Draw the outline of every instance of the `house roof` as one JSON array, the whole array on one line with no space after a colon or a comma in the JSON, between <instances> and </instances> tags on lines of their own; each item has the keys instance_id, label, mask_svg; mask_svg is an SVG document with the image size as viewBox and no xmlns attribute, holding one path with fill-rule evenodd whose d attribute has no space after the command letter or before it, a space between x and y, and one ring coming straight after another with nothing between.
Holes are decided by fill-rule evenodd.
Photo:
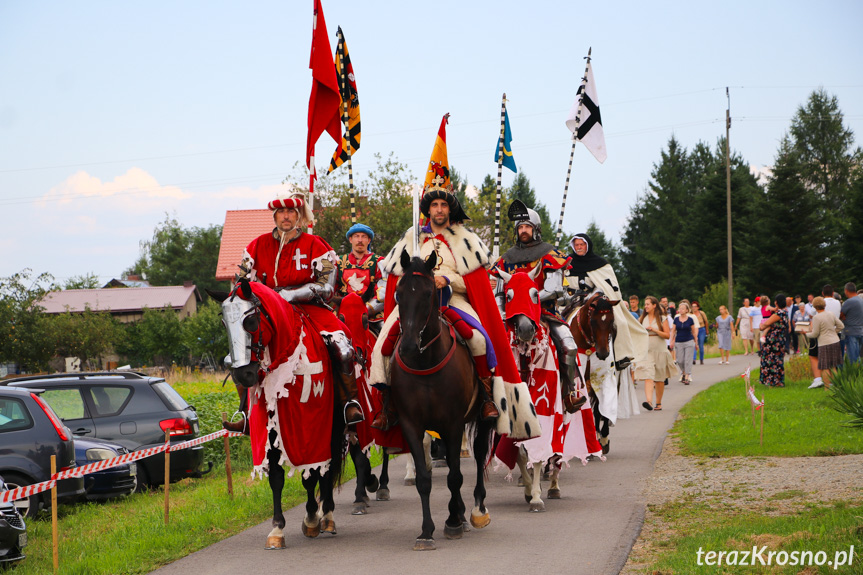
<instances>
[{"instance_id":1,"label":"house roof","mask_svg":"<svg viewBox=\"0 0 863 575\"><path fill-rule=\"evenodd\" d=\"M87 306L93 311L108 311L116 313L141 311L145 308L160 309L166 306L176 309L184 307L191 297L200 298L195 285L189 286L130 287L122 289L76 289L51 292L40 302L46 313L64 313L67 309L71 312L83 312Z\"/></svg>"},{"instance_id":2,"label":"house roof","mask_svg":"<svg viewBox=\"0 0 863 575\"><path fill-rule=\"evenodd\" d=\"M274 226L272 211L265 209L257 210L233 210L227 211L223 228L215 278L224 281L231 281L238 271L237 265L241 262L244 250L252 240L261 235L272 231Z\"/></svg>"}]
</instances>

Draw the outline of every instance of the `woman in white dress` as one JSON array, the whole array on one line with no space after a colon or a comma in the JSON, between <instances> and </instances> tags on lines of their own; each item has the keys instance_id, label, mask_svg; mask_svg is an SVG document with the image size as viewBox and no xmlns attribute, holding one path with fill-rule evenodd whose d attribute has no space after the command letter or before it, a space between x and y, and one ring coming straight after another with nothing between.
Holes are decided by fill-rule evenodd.
<instances>
[{"instance_id":1,"label":"woman in white dress","mask_svg":"<svg viewBox=\"0 0 863 575\"><path fill-rule=\"evenodd\" d=\"M743 355L749 355L754 350L754 346L752 326L752 322L750 316L750 302L749 298L744 298L742 307L739 308L737 317L736 326L741 337L745 353Z\"/></svg>"},{"instance_id":2,"label":"woman in white dress","mask_svg":"<svg viewBox=\"0 0 863 575\"><path fill-rule=\"evenodd\" d=\"M663 380L673 376L678 371L664 340L670 336L664 315L657 299L652 296L646 296L643 312L639 320L649 334L648 345L648 351L645 361L636 364L636 379L644 380L644 385L646 400L642 405L646 410L662 410L661 404L664 390ZM652 405L654 390L656 394L656 404Z\"/></svg>"}]
</instances>

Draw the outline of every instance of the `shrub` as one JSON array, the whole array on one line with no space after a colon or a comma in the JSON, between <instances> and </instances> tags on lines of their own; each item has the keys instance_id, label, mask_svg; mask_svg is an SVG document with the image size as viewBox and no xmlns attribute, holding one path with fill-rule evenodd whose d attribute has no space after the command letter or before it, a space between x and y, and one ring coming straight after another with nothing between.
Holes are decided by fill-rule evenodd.
<instances>
[{"instance_id":1,"label":"shrub","mask_svg":"<svg viewBox=\"0 0 863 575\"><path fill-rule=\"evenodd\" d=\"M208 392L196 394L187 394L185 398L187 402L195 407L199 418L200 434L205 435L222 429L221 420L221 413L226 411L229 419L239 406L238 397L233 385L220 392ZM232 468L250 468L252 459L251 455L250 440L246 437L240 438L230 438ZM204 443L204 460L213 462L215 466L223 465L225 460L224 442L220 439Z\"/></svg>"},{"instance_id":2,"label":"shrub","mask_svg":"<svg viewBox=\"0 0 863 575\"><path fill-rule=\"evenodd\" d=\"M813 377L810 360L808 354L792 355L785 364L785 375L786 381L810 381Z\"/></svg>"},{"instance_id":3,"label":"shrub","mask_svg":"<svg viewBox=\"0 0 863 575\"><path fill-rule=\"evenodd\" d=\"M843 367L834 371L831 378L832 384L829 397L832 401L832 407L839 412L853 417L844 426L863 429L863 363L859 362L845 363Z\"/></svg>"}]
</instances>

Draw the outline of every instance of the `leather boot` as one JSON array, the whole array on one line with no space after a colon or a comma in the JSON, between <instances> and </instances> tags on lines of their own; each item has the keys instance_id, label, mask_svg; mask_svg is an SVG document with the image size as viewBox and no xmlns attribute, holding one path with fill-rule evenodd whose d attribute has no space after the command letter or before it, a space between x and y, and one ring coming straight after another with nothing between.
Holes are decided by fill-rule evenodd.
<instances>
[{"instance_id":1,"label":"leather boot","mask_svg":"<svg viewBox=\"0 0 863 575\"><path fill-rule=\"evenodd\" d=\"M386 431L398 422L398 415L393 406L390 395L390 388L387 386L381 388L382 409L377 415L371 424L371 427L379 430Z\"/></svg>"},{"instance_id":2,"label":"leather boot","mask_svg":"<svg viewBox=\"0 0 863 575\"><path fill-rule=\"evenodd\" d=\"M249 431L249 427L245 417L240 420L234 422L228 421L222 421L222 427L228 431L242 433L248 436L250 432Z\"/></svg>"},{"instance_id":3,"label":"leather boot","mask_svg":"<svg viewBox=\"0 0 863 575\"><path fill-rule=\"evenodd\" d=\"M347 425L352 425L364 421L365 417L358 401L356 378L353 373L343 373L339 374L343 385L336 385L338 401L344 405L344 418Z\"/></svg>"},{"instance_id":4,"label":"leather boot","mask_svg":"<svg viewBox=\"0 0 863 575\"><path fill-rule=\"evenodd\" d=\"M492 377L486 377L482 378L479 378L485 392L485 396L482 408L481 416L483 421L489 421L499 417L500 413L492 399L493 396L492 391Z\"/></svg>"}]
</instances>

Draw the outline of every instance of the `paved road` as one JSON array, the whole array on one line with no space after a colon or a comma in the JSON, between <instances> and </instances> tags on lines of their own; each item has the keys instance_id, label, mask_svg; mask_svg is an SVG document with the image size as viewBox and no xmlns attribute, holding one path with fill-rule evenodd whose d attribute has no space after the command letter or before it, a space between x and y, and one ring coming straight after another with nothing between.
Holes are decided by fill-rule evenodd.
<instances>
[{"instance_id":1,"label":"paved road","mask_svg":"<svg viewBox=\"0 0 863 575\"><path fill-rule=\"evenodd\" d=\"M714 383L742 373L749 362L756 368L758 358L735 356L729 365L717 365L718 359L709 359L706 366L695 365L691 387L674 381L666 390L661 411L648 412L619 422L611 431L611 450L605 462L594 461L585 466L576 463L561 473L562 500L546 500L546 513L529 513L520 488L505 481L505 470L489 473L487 504L491 514L491 525L481 530L473 529L460 540L446 540L442 531L447 512L446 468L434 469L431 501L438 550L431 552L412 552L413 542L420 532L421 514L419 498L414 487L403 486L405 455L391 462L391 502L373 502L366 516L351 516L354 482L346 484L336 498L337 535L306 539L300 532L303 510L301 506L285 511L287 550L267 551L263 548L270 525L268 521L211 546L154 572L162 575L200 573L219 575L266 573L325 573L346 572L352 575L402 573L475 575L490 570L513 573L537 572L598 575L619 573L641 528L646 507L642 491L679 409L697 392ZM476 473L466 473L462 493L469 511ZM471 460L463 459L462 471L473 467ZM643 400L643 386L638 384L639 399Z\"/></svg>"}]
</instances>

